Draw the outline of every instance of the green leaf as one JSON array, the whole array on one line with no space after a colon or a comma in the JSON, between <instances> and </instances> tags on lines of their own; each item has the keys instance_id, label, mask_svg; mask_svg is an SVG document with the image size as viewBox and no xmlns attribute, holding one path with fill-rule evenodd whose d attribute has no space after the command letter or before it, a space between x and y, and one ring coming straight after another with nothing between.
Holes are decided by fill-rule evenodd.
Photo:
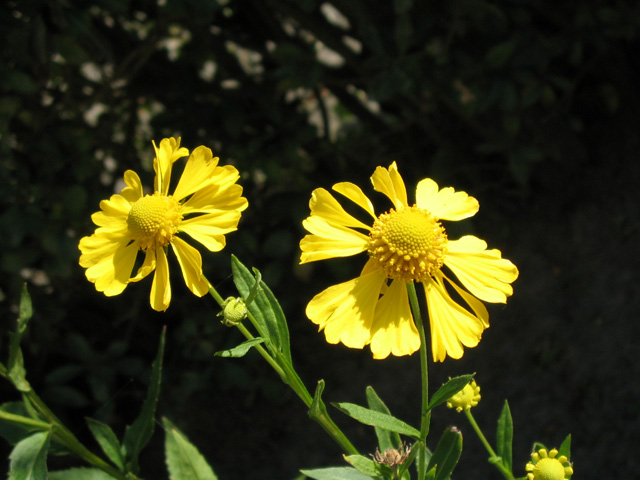
<instances>
[{"instance_id":1,"label":"green leaf","mask_svg":"<svg viewBox=\"0 0 640 480\"><path fill-rule=\"evenodd\" d=\"M126 427L124 438L124 446L127 465L127 470L137 473L139 469L138 458L140 453L152 436L155 424L155 411L161 383L161 374L166 332L166 326L162 332L156 358L153 363L152 372L150 383L148 388L147 395L140 414L133 424Z\"/></svg>"},{"instance_id":2,"label":"green leaf","mask_svg":"<svg viewBox=\"0 0 640 480\"><path fill-rule=\"evenodd\" d=\"M379 412L363 407L354 404L341 402L343 403L331 403L344 413L364 424L382 428L394 432L410 436L415 438L419 438L420 434L418 430L404 422L388 414Z\"/></svg>"},{"instance_id":3,"label":"green leaf","mask_svg":"<svg viewBox=\"0 0 640 480\"><path fill-rule=\"evenodd\" d=\"M253 339L247 340L235 347L231 349L215 352L215 356L235 358L243 357L252 347L256 345L264 342L264 338L258 337Z\"/></svg>"},{"instance_id":4,"label":"green leaf","mask_svg":"<svg viewBox=\"0 0 640 480\"><path fill-rule=\"evenodd\" d=\"M440 439L436 448L428 464L427 471L437 467L435 476L435 480L447 480L451 475L460 457L462 449L462 436L459 430L454 427L448 427L445 431Z\"/></svg>"},{"instance_id":5,"label":"green leaf","mask_svg":"<svg viewBox=\"0 0 640 480\"><path fill-rule=\"evenodd\" d=\"M32 317L33 313L32 303L27 287L26 283L25 283L22 290L20 303L19 308L19 315L17 332L22 335L26 329L28 322Z\"/></svg>"},{"instance_id":6,"label":"green leaf","mask_svg":"<svg viewBox=\"0 0 640 480\"><path fill-rule=\"evenodd\" d=\"M360 455L345 455L344 459L360 472L371 477L380 477L387 478L392 473L389 467L378 463L367 457Z\"/></svg>"},{"instance_id":7,"label":"green leaf","mask_svg":"<svg viewBox=\"0 0 640 480\"><path fill-rule=\"evenodd\" d=\"M400 447L401 441L399 434L396 432L392 432L383 428L375 427L376 435L378 439L378 445L381 452L383 452L389 449L396 449ZM366 389L366 395L368 406L371 410L391 415L391 412L372 387L368 386Z\"/></svg>"},{"instance_id":8,"label":"green leaf","mask_svg":"<svg viewBox=\"0 0 640 480\"><path fill-rule=\"evenodd\" d=\"M92 468L71 468L73 469L62 470L53 472L49 472L49 480L114 480L114 477L101 470Z\"/></svg>"},{"instance_id":9,"label":"green leaf","mask_svg":"<svg viewBox=\"0 0 640 480\"><path fill-rule=\"evenodd\" d=\"M0 405L0 435L11 444L14 445L25 438L29 436L34 432L50 428L48 423L42 422L38 426L23 402L8 402Z\"/></svg>"},{"instance_id":10,"label":"green leaf","mask_svg":"<svg viewBox=\"0 0 640 480\"><path fill-rule=\"evenodd\" d=\"M33 314L32 303L26 284L23 287L19 308L19 313L16 327L16 331L10 334L9 358L7 366L9 378L17 390L24 392L29 392L31 388L26 378L26 370L24 366L23 357L20 345L22 337Z\"/></svg>"},{"instance_id":11,"label":"green leaf","mask_svg":"<svg viewBox=\"0 0 640 480\"><path fill-rule=\"evenodd\" d=\"M50 431L36 433L20 441L14 448L10 455L10 465L9 480L47 480L47 472L46 461L50 437Z\"/></svg>"},{"instance_id":12,"label":"green leaf","mask_svg":"<svg viewBox=\"0 0 640 480\"><path fill-rule=\"evenodd\" d=\"M454 395L464 388L473 378L476 374L467 374L461 376L455 377L449 380L436 391L429 401L427 409L430 410L447 401L450 397Z\"/></svg>"},{"instance_id":13,"label":"green leaf","mask_svg":"<svg viewBox=\"0 0 640 480\"><path fill-rule=\"evenodd\" d=\"M560 447L558 449L560 457L561 456L566 456L569 460L571 457L571 434L569 434L562 443Z\"/></svg>"},{"instance_id":14,"label":"green leaf","mask_svg":"<svg viewBox=\"0 0 640 480\"><path fill-rule=\"evenodd\" d=\"M217 477L207 462L194 445L190 443L186 436L175 427L167 418L163 418L163 423L166 435L165 440L165 448L166 462L171 480L217 480Z\"/></svg>"},{"instance_id":15,"label":"green leaf","mask_svg":"<svg viewBox=\"0 0 640 480\"><path fill-rule=\"evenodd\" d=\"M279 353L281 353L289 364L292 364L289 340L289 333L286 318L276 298L264 282L260 280L260 273L254 268L255 276L232 254L232 269L234 282L238 291L245 301L248 310L256 320L259 335L268 341L266 346L271 349L271 344L275 345ZM255 294L255 299L250 303L246 300ZM260 288L253 289L257 283Z\"/></svg>"},{"instance_id":16,"label":"green leaf","mask_svg":"<svg viewBox=\"0 0 640 480\"><path fill-rule=\"evenodd\" d=\"M512 452L513 430L513 422L508 403L506 399L503 408L497 422L496 439L496 452L498 456L502 458L502 465L510 471L512 471Z\"/></svg>"},{"instance_id":17,"label":"green leaf","mask_svg":"<svg viewBox=\"0 0 640 480\"><path fill-rule=\"evenodd\" d=\"M324 380L319 380L316 387L313 398L312 403L309 409L308 414L310 418L316 421L320 418L324 416L328 416L326 406L324 402L321 397L325 387L325 383Z\"/></svg>"},{"instance_id":18,"label":"green leaf","mask_svg":"<svg viewBox=\"0 0 640 480\"><path fill-rule=\"evenodd\" d=\"M301 470L301 473L314 480L371 480L372 477L361 473L354 468L348 467L332 467L328 468L316 469L311 470L307 469Z\"/></svg>"},{"instance_id":19,"label":"green leaf","mask_svg":"<svg viewBox=\"0 0 640 480\"><path fill-rule=\"evenodd\" d=\"M86 418L88 426L94 437L108 458L122 471L124 471L124 460L120 444L113 430L107 425L91 418Z\"/></svg>"}]
</instances>

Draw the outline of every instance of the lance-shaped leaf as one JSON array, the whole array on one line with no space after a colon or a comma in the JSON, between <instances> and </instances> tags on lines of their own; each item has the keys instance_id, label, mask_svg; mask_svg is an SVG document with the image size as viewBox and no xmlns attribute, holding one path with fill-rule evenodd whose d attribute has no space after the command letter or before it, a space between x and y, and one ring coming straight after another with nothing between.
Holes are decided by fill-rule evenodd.
<instances>
[{"instance_id":1,"label":"lance-shaped leaf","mask_svg":"<svg viewBox=\"0 0 640 480\"><path fill-rule=\"evenodd\" d=\"M116 436L112 429L107 425L91 418L86 418L89 429L107 457L122 471L124 471L124 458L122 454L122 449Z\"/></svg>"},{"instance_id":2,"label":"lance-shaped leaf","mask_svg":"<svg viewBox=\"0 0 640 480\"><path fill-rule=\"evenodd\" d=\"M370 458L360 455L344 455L344 459L360 472L374 478L378 477L385 478L389 477L392 473L390 468L386 465L381 464L374 461Z\"/></svg>"},{"instance_id":3,"label":"lance-shaped leaf","mask_svg":"<svg viewBox=\"0 0 640 480\"><path fill-rule=\"evenodd\" d=\"M508 471L512 471L512 452L513 430L513 422L508 403L506 399L503 408L497 422L496 437L496 453L502 460L502 464L506 467Z\"/></svg>"},{"instance_id":4,"label":"lance-shaped leaf","mask_svg":"<svg viewBox=\"0 0 640 480\"><path fill-rule=\"evenodd\" d=\"M139 469L138 458L140 453L152 436L155 424L155 411L160 390L162 365L165 341L166 327L162 331L157 355L152 367L152 373L145 401L140 414L133 424L126 428L124 438L124 446L128 470L136 474Z\"/></svg>"},{"instance_id":5,"label":"lance-shaped leaf","mask_svg":"<svg viewBox=\"0 0 640 480\"><path fill-rule=\"evenodd\" d=\"M419 431L413 427L389 414L383 413L360 406L350 403L340 402L331 404L340 410L344 413L364 424L381 428L393 432L395 432L413 437L417 439L420 435Z\"/></svg>"},{"instance_id":6,"label":"lance-shaped leaf","mask_svg":"<svg viewBox=\"0 0 640 480\"><path fill-rule=\"evenodd\" d=\"M20 441L14 448L10 455L10 468L8 480L47 480L47 470L46 461L50 438L50 431L46 431L36 433Z\"/></svg>"},{"instance_id":7,"label":"lance-shaped leaf","mask_svg":"<svg viewBox=\"0 0 640 480\"><path fill-rule=\"evenodd\" d=\"M167 419L163 417L163 423L166 435L165 440L165 448L166 462L171 480L217 480L217 477L210 466L194 445L190 443L186 436L181 432Z\"/></svg>"},{"instance_id":8,"label":"lance-shaped leaf","mask_svg":"<svg viewBox=\"0 0 640 480\"><path fill-rule=\"evenodd\" d=\"M462 436L459 430L454 427L448 427L445 431L440 439L436 448L428 464L427 471L431 471L435 467L436 469L435 480L447 480L451 475L460 457L462 449Z\"/></svg>"},{"instance_id":9,"label":"lance-shaped leaf","mask_svg":"<svg viewBox=\"0 0 640 480\"><path fill-rule=\"evenodd\" d=\"M305 469L300 472L309 478L316 480L371 480L372 477L364 474L354 468L348 467L329 467L331 468L311 469Z\"/></svg>"},{"instance_id":10,"label":"lance-shaped leaf","mask_svg":"<svg viewBox=\"0 0 640 480\"><path fill-rule=\"evenodd\" d=\"M235 358L243 357L252 347L256 345L264 342L264 338L259 337L248 340L245 341L239 345L231 349L215 352L215 356Z\"/></svg>"},{"instance_id":11,"label":"lance-shaped leaf","mask_svg":"<svg viewBox=\"0 0 640 480\"><path fill-rule=\"evenodd\" d=\"M232 268L234 283L238 291L245 301L248 310L256 320L259 335L269 341L267 347L275 346L279 353L283 355L286 361L291 364L291 357L288 328L285 316L276 298L266 284L262 281L258 271L254 268L255 276L232 254Z\"/></svg>"},{"instance_id":12,"label":"lance-shaped leaf","mask_svg":"<svg viewBox=\"0 0 640 480\"><path fill-rule=\"evenodd\" d=\"M16 331L10 334L9 356L7 368L9 377L15 388L22 392L27 392L32 389L26 379L26 371L24 365L22 352L20 346L22 336L26 330L29 320L32 318L33 312L31 299L26 284L25 284L22 291L19 308L19 313L16 326Z\"/></svg>"},{"instance_id":13,"label":"lance-shaped leaf","mask_svg":"<svg viewBox=\"0 0 640 480\"><path fill-rule=\"evenodd\" d=\"M464 388L473 378L476 374L468 374L456 377L449 380L434 393L429 402L427 409L430 410L439 405L447 401L450 397L454 395Z\"/></svg>"},{"instance_id":14,"label":"lance-shaped leaf","mask_svg":"<svg viewBox=\"0 0 640 480\"><path fill-rule=\"evenodd\" d=\"M378 445L381 452L383 452L389 449L398 449L401 445L401 440L399 434L377 426L375 428L376 435L378 439ZM390 415L392 414L386 405L371 386L366 387L366 396L368 405L371 410Z\"/></svg>"},{"instance_id":15,"label":"lance-shaped leaf","mask_svg":"<svg viewBox=\"0 0 640 480\"><path fill-rule=\"evenodd\" d=\"M53 472L49 472L48 480L115 480L114 477L101 470L94 468L72 468L65 470L61 470Z\"/></svg>"},{"instance_id":16,"label":"lance-shaped leaf","mask_svg":"<svg viewBox=\"0 0 640 480\"><path fill-rule=\"evenodd\" d=\"M569 434L564 440L558 449L560 457L561 456L566 456L569 460L571 457L571 434Z\"/></svg>"}]
</instances>

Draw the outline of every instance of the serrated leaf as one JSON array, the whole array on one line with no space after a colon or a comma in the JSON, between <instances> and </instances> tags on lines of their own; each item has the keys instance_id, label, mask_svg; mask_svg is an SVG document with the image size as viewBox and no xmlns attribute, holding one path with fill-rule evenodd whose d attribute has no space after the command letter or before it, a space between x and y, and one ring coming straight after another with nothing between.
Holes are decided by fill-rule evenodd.
<instances>
[{"instance_id":1,"label":"serrated leaf","mask_svg":"<svg viewBox=\"0 0 640 480\"><path fill-rule=\"evenodd\" d=\"M175 427L167 418L163 418L163 423L165 430L165 448L166 462L171 480L217 480L217 477L207 462L194 445L190 443L186 436Z\"/></svg>"},{"instance_id":2,"label":"serrated leaf","mask_svg":"<svg viewBox=\"0 0 640 480\"><path fill-rule=\"evenodd\" d=\"M49 480L114 480L114 477L101 470L92 468L71 468L73 469L62 470L53 472L49 472Z\"/></svg>"},{"instance_id":3,"label":"serrated leaf","mask_svg":"<svg viewBox=\"0 0 640 480\"><path fill-rule=\"evenodd\" d=\"M266 284L260 280L259 272L255 269L256 277L240 262L238 258L232 255L232 268L234 283L238 291L247 304L247 308L258 324L259 335L269 341L267 347L275 346L279 353L283 355L288 364L292 363L290 350L289 333L286 318L276 298ZM256 296L251 303L246 301L252 294ZM259 288L255 291L256 279L258 280Z\"/></svg>"},{"instance_id":4,"label":"serrated leaf","mask_svg":"<svg viewBox=\"0 0 640 480\"><path fill-rule=\"evenodd\" d=\"M239 345L231 349L215 352L214 356L233 358L239 358L244 356L252 347L256 345L264 342L264 338L259 337L248 340L245 341Z\"/></svg>"},{"instance_id":5,"label":"serrated leaf","mask_svg":"<svg viewBox=\"0 0 640 480\"><path fill-rule=\"evenodd\" d=\"M418 430L404 422L388 414L383 413L350 403L340 402L342 403L332 403L332 405L342 411L342 412L364 424L382 428L394 432L410 436L415 438L419 438L420 434Z\"/></svg>"},{"instance_id":6,"label":"serrated leaf","mask_svg":"<svg viewBox=\"0 0 640 480\"><path fill-rule=\"evenodd\" d=\"M303 474L312 479L317 480L371 480L372 477L361 473L354 468L348 467L328 467L330 468L312 469L313 470L308 469L300 470Z\"/></svg>"},{"instance_id":7,"label":"serrated leaf","mask_svg":"<svg viewBox=\"0 0 640 480\"><path fill-rule=\"evenodd\" d=\"M14 448L10 455L10 465L9 480L47 480L47 470L46 461L50 437L50 431L36 433L20 441Z\"/></svg>"},{"instance_id":8,"label":"serrated leaf","mask_svg":"<svg viewBox=\"0 0 640 480\"><path fill-rule=\"evenodd\" d=\"M476 374L467 374L452 378L449 380L437 390L431 398L426 409L430 410L447 401L450 397L454 395L464 388L473 378Z\"/></svg>"},{"instance_id":9,"label":"serrated leaf","mask_svg":"<svg viewBox=\"0 0 640 480\"><path fill-rule=\"evenodd\" d=\"M139 469L138 458L140 453L152 436L155 424L155 411L161 383L161 376L163 355L164 351L166 328L163 328L159 344L157 355L152 367L152 373L146 397L139 415L132 425L128 426L125 431L124 440L125 457L128 469L136 474Z\"/></svg>"},{"instance_id":10,"label":"serrated leaf","mask_svg":"<svg viewBox=\"0 0 640 480\"><path fill-rule=\"evenodd\" d=\"M435 480L447 480L451 475L460 457L462 449L462 436L459 430L454 427L448 427L445 431L440 439L436 448L428 464L427 471L436 467Z\"/></svg>"},{"instance_id":11,"label":"serrated leaf","mask_svg":"<svg viewBox=\"0 0 640 480\"><path fill-rule=\"evenodd\" d=\"M371 477L381 477L385 478L391 474L391 470L388 466L380 464L367 457L360 455L345 455L344 459L361 473L362 473Z\"/></svg>"},{"instance_id":12,"label":"serrated leaf","mask_svg":"<svg viewBox=\"0 0 640 480\"><path fill-rule=\"evenodd\" d=\"M107 425L91 418L86 418L89 429L107 457L122 471L124 471L124 460L120 444L113 430Z\"/></svg>"},{"instance_id":13,"label":"serrated leaf","mask_svg":"<svg viewBox=\"0 0 640 480\"><path fill-rule=\"evenodd\" d=\"M383 428L375 427L375 430L378 441L378 445L381 452L383 452L389 449L396 449L400 447L401 441L399 434L396 432L392 432ZM392 414L386 405L371 386L366 387L366 395L368 407L372 410L390 415Z\"/></svg>"},{"instance_id":14,"label":"serrated leaf","mask_svg":"<svg viewBox=\"0 0 640 480\"><path fill-rule=\"evenodd\" d=\"M498 456L502 458L502 463L507 470L512 471L512 453L513 431L513 422L508 403L506 399L503 408L497 422L496 439L496 452Z\"/></svg>"}]
</instances>

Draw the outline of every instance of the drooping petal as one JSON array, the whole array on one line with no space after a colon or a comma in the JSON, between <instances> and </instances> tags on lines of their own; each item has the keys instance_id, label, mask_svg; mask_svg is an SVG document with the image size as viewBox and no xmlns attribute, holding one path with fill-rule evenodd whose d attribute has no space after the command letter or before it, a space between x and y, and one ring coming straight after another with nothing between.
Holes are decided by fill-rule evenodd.
<instances>
[{"instance_id":1,"label":"drooping petal","mask_svg":"<svg viewBox=\"0 0 640 480\"><path fill-rule=\"evenodd\" d=\"M388 169L381 167L377 167L371 178L371 181L375 190L384 194L391 200L397 211L407 206L408 206L407 195L405 184L400 175L397 168L395 160Z\"/></svg>"},{"instance_id":2,"label":"drooping petal","mask_svg":"<svg viewBox=\"0 0 640 480\"><path fill-rule=\"evenodd\" d=\"M409 355L420 349L420 337L412 316L405 283L397 280L392 282L386 292L379 300L376 307L372 329L372 337L370 346L374 359L384 359L390 354L396 356Z\"/></svg>"},{"instance_id":3,"label":"drooping petal","mask_svg":"<svg viewBox=\"0 0 640 480\"><path fill-rule=\"evenodd\" d=\"M213 157L212 151L208 148L203 146L199 146L192 152L187 161L183 172L180 178L173 195L176 200L179 201L197 191L205 187L212 182L213 173L219 161L219 157Z\"/></svg>"},{"instance_id":4,"label":"drooping petal","mask_svg":"<svg viewBox=\"0 0 640 480\"><path fill-rule=\"evenodd\" d=\"M420 208L428 211L440 219L455 221L473 216L479 209L479 203L474 197L470 197L467 193L462 191L457 192L451 187L446 187L440 190L436 182L429 178L425 178L418 183L416 191L416 205Z\"/></svg>"},{"instance_id":5,"label":"drooping petal","mask_svg":"<svg viewBox=\"0 0 640 480\"><path fill-rule=\"evenodd\" d=\"M88 268L85 273L88 280L94 283L96 290L102 292L107 296L112 296L120 294L124 290L128 283L129 277L134 265L139 247L135 242L128 245L126 239L112 246L112 253L103 257L102 259Z\"/></svg>"},{"instance_id":6,"label":"drooping petal","mask_svg":"<svg viewBox=\"0 0 640 480\"><path fill-rule=\"evenodd\" d=\"M156 266L156 255L155 250L150 249L145 252L145 258L143 263L138 270L135 276L129 279L129 282L137 282L148 276L151 272L155 270Z\"/></svg>"},{"instance_id":7,"label":"drooping petal","mask_svg":"<svg viewBox=\"0 0 640 480\"><path fill-rule=\"evenodd\" d=\"M508 260L501 258L501 253L498 249L487 250L487 243L475 236L467 235L455 241L449 241L447 245L447 253L444 260L445 265L453 272L464 286L474 295L484 301L495 303L505 303L508 296L512 294L513 290L510 284L518 278L518 270L514 264Z\"/></svg>"},{"instance_id":8,"label":"drooping petal","mask_svg":"<svg viewBox=\"0 0 640 480\"><path fill-rule=\"evenodd\" d=\"M202 259L200 253L193 247L188 244L178 237L174 235L171 245L180 265L185 282L188 288L197 296L202 296L209 292L208 281L204 278L202 270Z\"/></svg>"},{"instance_id":9,"label":"drooping petal","mask_svg":"<svg viewBox=\"0 0 640 480\"><path fill-rule=\"evenodd\" d=\"M127 245L129 241L126 225L122 225L113 228L103 227L97 229L95 233L90 236L83 237L80 241L78 246L81 253L79 261L80 266L87 268L101 262L104 258L113 256L117 249Z\"/></svg>"},{"instance_id":10,"label":"drooping petal","mask_svg":"<svg viewBox=\"0 0 640 480\"><path fill-rule=\"evenodd\" d=\"M482 321L485 329L489 327L489 315L487 310L483 303L474 296L464 290L454 282L442 273L442 276L456 291L467 304L478 318Z\"/></svg>"},{"instance_id":11,"label":"drooping petal","mask_svg":"<svg viewBox=\"0 0 640 480\"><path fill-rule=\"evenodd\" d=\"M484 327L482 321L456 303L449 295L442 284L432 278L423 283L425 290L429 315L432 347L432 354L435 361L444 361L447 355L455 359L461 358L464 352L463 347L474 347L479 343Z\"/></svg>"},{"instance_id":12,"label":"drooping petal","mask_svg":"<svg viewBox=\"0 0 640 480\"><path fill-rule=\"evenodd\" d=\"M156 257L156 267L151 289L150 300L152 308L157 311L165 311L169 306L171 298L171 289L169 277L169 269L166 254L163 247L155 249Z\"/></svg>"},{"instance_id":13,"label":"drooping petal","mask_svg":"<svg viewBox=\"0 0 640 480\"><path fill-rule=\"evenodd\" d=\"M322 188L313 190L309 204L312 217L320 217L327 222L341 226L358 228L370 230L370 227L347 213L337 200L326 190Z\"/></svg>"},{"instance_id":14,"label":"drooping petal","mask_svg":"<svg viewBox=\"0 0 640 480\"><path fill-rule=\"evenodd\" d=\"M306 313L309 319L324 331L327 342L334 344L341 342L349 348L362 348L371 341L371 329L376 305L381 287L385 280L384 274L378 270L351 280L328 288L314 297L309 303L306 309Z\"/></svg>"},{"instance_id":15,"label":"drooping petal","mask_svg":"<svg viewBox=\"0 0 640 480\"><path fill-rule=\"evenodd\" d=\"M201 215L182 221L179 226L178 231L186 233L194 239L202 244L208 249L213 252L219 251L226 245L225 234L236 230L241 214L237 211L222 211L224 212Z\"/></svg>"},{"instance_id":16,"label":"drooping petal","mask_svg":"<svg viewBox=\"0 0 640 480\"><path fill-rule=\"evenodd\" d=\"M349 182L342 182L335 184L332 188L333 190L341 194L358 205L371 215L374 220L377 218L372 204L368 197L364 193L361 188L354 184Z\"/></svg>"},{"instance_id":17,"label":"drooping petal","mask_svg":"<svg viewBox=\"0 0 640 480\"><path fill-rule=\"evenodd\" d=\"M133 203L139 199L143 196L143 189L141 181L137 173L132 170L126 170L123 177L125 183L128 187L123 188L120 193L129 203Z\"/></svg>"},{"instance_id":18,"label":"drooping petal","mask_svg":"<svg viewBox=\"0 0 640 480\"><path fill-rule=\"evenodd\" d=\"M126 226L126 220L132 205L122 196L118 194L114 194L107 200L101 200L100 205L101 211L93 213L91 217L93 222L100 227L117 227Z\"/></svg>"},{"instance_id":19,"label":"drooping petal","mask_svg":"<svg viewBox=\"0 0 640 480\"><path fill-rule=\"evenodd\" d=\"M171 137L162 140L159 147L152 141L156 155L153 162L155 174L154 191L168 196L172 167L173 163L180 158L189 155L188 149L180 146L180 138L175 138Z\"/></svg>"},{"instance_id":20,"label":"drooping petal","mask_svg":"<svg viewBox=\"0 0 640 480\"><path fill-rule=\"evenodd\" d=\"M195 193L181 206L181 214L188 215L195 213L218 213L231 210L244 211L248 205L247 199L242 196L243 189L241 185L234 184L224 187L220 187L217 183L213 183Z\"/></svg>"},{"instance_id":21,"label":"drooping petal","mask_svg":"<svg viewBox=\"0 0 640 480\"><path fill-rule=\"evenodd\" d=\"M368 237L365 235L350 228L328 223L320 217L313 216L308 218L303 221L303 227L313 234L307 235L300 241L301 255L300 264L330 258L351 256L367 250L368 246Z\"/></svg>"}]
</instances>

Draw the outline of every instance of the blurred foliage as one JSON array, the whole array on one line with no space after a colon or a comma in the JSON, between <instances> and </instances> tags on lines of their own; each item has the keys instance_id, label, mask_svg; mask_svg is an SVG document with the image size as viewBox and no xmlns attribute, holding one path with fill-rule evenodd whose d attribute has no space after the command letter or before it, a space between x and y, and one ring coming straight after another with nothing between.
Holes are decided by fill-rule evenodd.
<instances>
[{"instance_id":1,"label":"blurred foliage","mask_svg":"<svg viewBox=\"0 0 640 480\"><path fill-rule=\"evenodd\" d=\"M77 240L94 229L89 216L116 189L125 169L136 169L147 187L153 182L151 140L179 134L188 149L203 144L240 169L250 206L223 254L204 257L208 277L230 288L228 253L235 253L248 265L257 264L288 313L302 311L310 277L331 276L353 264L297 268L297 244L311 189L347 179L364 186L375 167L396 160L409 185L429 174L441 183L472 191L482 202L491 195L495 216L513 208L529 195L538 173L580 169L588 160L584 124L590 118L616 114L635 87L629 72L637 63L640 5L631 1L550 2L458 0L444 2L340 0L325 2L313 0L79 0L9 0L0 4L0 248L0 306L4 333L12 320L22 281L29 281L38 317L25 344L30 373L46 385L49 400L70 410L99 407L112 425L115 406L129 400L113 390L144 381L145 367L153 354L161 323L169 323L168 376L173 361L177 371L174 391L165 392L170 410L188 410L188 400L202 396L215 375L216 389L247 389L247 402L259 392L276 403L283 401L276 378L251 374L233 362L214 374L210 356L216 350L235 344L211 319L216 311L206 299L196 311L193 299L176 276L172 307L163 317L149 312L147 283L110 300L95 292L78 265Z\"/></svg>"}]
</instances>

